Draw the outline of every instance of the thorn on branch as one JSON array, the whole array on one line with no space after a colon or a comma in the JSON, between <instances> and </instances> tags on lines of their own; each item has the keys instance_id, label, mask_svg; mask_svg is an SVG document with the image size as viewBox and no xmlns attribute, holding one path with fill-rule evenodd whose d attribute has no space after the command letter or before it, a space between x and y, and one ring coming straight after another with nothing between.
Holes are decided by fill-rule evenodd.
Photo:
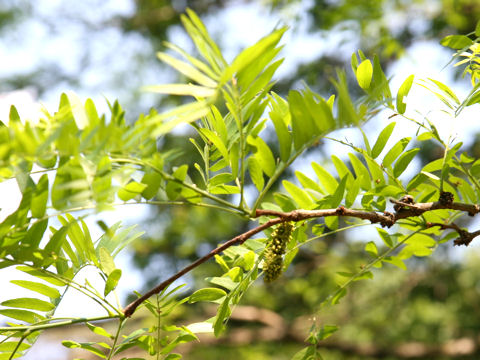
<instances>
[{"instance_id":1,"label":"thorn on branch","mask_svg":"<svg viewBox=\"0 0 480 360\"><path fill-rule=\"evenodd\" d=\"M441 191L439 197L439 203L445 206L448 206L452 204L454 200L454 195L450 192Z\"/></svg>"},{"instance_id":2,"label":"thorn on branch","mask_svg":"<svg viewBox=\"0 0 480 360\"><path fill-rule=\"evenodd\" d=\"M408 206L410 205L414 205L415 203L413 196L407 194L400 199L398 200L393 200L392 198L391 202L394 203L393 209L394 207L395 212L402 212L400 211L405 210L408 208L412 208Z\"/></svg>"}]
</instances>

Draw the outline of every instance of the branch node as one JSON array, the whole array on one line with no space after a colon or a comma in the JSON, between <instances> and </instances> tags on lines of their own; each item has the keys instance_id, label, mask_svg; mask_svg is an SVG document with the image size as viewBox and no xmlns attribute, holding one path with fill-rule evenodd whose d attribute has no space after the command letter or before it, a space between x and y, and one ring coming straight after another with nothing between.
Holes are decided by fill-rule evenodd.
<instances>
[{"instance_id":1,"label":"branch node","mask_svg":"<svg viewBox=\"0 0 480 360\"><path fill-rule=\"evenodd\" d=\"M339 206L336 210L336 214L341 216L345 215L346 211L345 207L341 206Z\"/></svg>"}]
</instances>

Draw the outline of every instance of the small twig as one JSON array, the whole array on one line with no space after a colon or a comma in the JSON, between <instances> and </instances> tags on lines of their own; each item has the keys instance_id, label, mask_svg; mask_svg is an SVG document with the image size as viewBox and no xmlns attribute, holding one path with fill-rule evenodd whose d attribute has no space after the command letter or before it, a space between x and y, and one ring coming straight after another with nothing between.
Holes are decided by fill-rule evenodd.
<instances>
[{"instance_id":1,"label":"small twig","mask_svg":"<svg viewBox=\"0 0 480 360\"><path fill-rule=\"evenodd\" d=\"M457 246L463 245L468 246L473 239L477 236L480 235L480 231L478 231L471 233L467 231L462 229L457 225L454 223L447 224L441 223L430 223L430 222L426 224L429 227L437 226L441 228L443 230L448 229L452 229L456 231L459 235L459 238L455 239L454 241L454 245Z\"/></svg>"},{"instance_id":2,"label":"small twig","mask_svg":"<svg viewBox=\"0 0 480 360\"><path fill-rule=\"evenodd\" d=\"M480 236L480 230L478 230L474 232L469 232L460 228L459 226L454 223L449 224L437 223L427 223L428 228L429 227L438 226L441 230L448 229L452 229L456 231L459 235L459 238L455 239L454 241L454 245L457 246L463 245L468 246L473 239L478 236Z\"/></svg>"}]
</instances>

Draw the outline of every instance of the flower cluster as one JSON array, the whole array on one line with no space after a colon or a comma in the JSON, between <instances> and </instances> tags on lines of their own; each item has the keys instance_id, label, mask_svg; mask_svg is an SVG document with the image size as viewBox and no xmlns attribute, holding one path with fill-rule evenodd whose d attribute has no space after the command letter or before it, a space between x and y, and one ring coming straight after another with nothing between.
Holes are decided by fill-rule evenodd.
<instances>
[{"instance_id":1,"label":"flower cluster","mask_svg":"<svg viewBox=\"0 0 480 360\"><path fill-rule=\"evenodd\" d=\"M278 278L282 272L283 268L283 255L285 254L286 246L291 236L294 226L291 222L283 222L275 229L271 235L271 239L266 249L263 268L264 272L264 281L267 283L271 282Z\"/></svg>"}]
</instances>

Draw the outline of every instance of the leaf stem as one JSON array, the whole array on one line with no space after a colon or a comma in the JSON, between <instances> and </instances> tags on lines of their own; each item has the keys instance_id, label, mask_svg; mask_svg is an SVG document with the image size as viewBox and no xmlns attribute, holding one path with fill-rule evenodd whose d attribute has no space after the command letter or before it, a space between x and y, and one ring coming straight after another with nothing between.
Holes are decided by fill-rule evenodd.
<instances>
[{"instance_id":1,"label":"leaf stem","mask_svg":"<svg viewBox=\"0 0 480 360\"><path fill-rule=\"evenodd\" d=\"M199 188L194 184L189 184L176 178L160 169L154 165L146 161L141 161L137 159L125 158L116 158L112 157L112 161L113 160L117 162L129 163L151 168L153 170L162 176L165 180L175 182L195 192L204 197L216 202L229 208L234 209L246 215L248 212L244 210L241 206L237 206L223 199L211 194L208 192Z\"/></svg>"},{"instance_id":2,"label":"leaf stem","mask_svg":"<svg viewBox=\"0 0 480 360\"><path fill-rule=\"evenodd\" d=\"M118 314L112 314L104 316L87 318L77 318L64 321L59 321L46 324L36 325L28 325L5 327L0 327L0 333L5 332L28 331L32 332L61 327L78 323L91 322L99 321L104 320L108 320L114 318L122 318L122 315Z\"/></svg>"},{"instance_id":3,"label":"leaf stem","mask_svg":"<svg viewBox=\"0 0 480 360\"><path fill-rule=\"evenodd\" d=\"M107 358L107 360L113 359L112 358L115 353L117 343L120 336L121 331L124 325L127 320L127 318L123 317L119 317L119 322L115 336Z\"/></svg>"}]
</instances>

